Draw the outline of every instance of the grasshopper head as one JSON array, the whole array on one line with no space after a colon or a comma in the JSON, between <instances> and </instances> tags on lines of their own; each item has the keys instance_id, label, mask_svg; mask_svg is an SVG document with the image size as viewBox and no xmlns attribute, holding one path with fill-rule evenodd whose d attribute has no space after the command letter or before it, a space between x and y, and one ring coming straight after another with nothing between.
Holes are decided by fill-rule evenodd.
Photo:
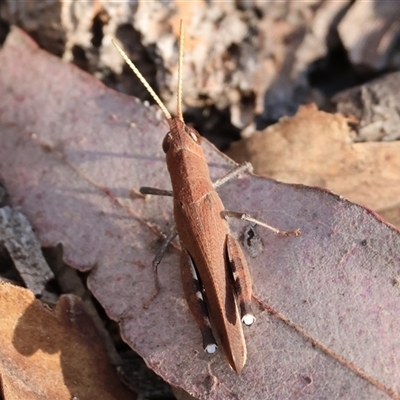
<instances>
[{"instance_id":1,"label":"grasshopper head","mask_svg":"<svg viewBox=\"0 0 400 400\"><path fill-rule=\"evenodd\" d=\"M188 150L197 153L201 150L201 137L197 131L193 128L185 124L181 119L177 118L171 118L168 122L170 126L170 131L166 135L163 141L162 146L164 153L175 153L181 150Z\"/></svg>"}]
</instances>

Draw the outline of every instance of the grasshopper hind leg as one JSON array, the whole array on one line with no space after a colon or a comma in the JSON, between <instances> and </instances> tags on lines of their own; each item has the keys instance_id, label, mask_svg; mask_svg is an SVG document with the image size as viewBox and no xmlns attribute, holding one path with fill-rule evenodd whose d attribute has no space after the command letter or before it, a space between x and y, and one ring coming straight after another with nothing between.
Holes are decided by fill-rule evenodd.
<instances>
[{"instance_id":1,"label":"grasshopper hind leg","mask_svg":"<svg viewBox=\"0 0 400 400\"><path fill-rule=\"evenodd\" d=\"M255 320L252 310L251 304L252 298L252 283L249 268L240 245L238 241L234 237L227 233L226 242L229 264L231 269L234 287L236 296L240 311L242 322L246 325L252 325Z\"/></svg>"},{"instance_id":2,"label":"grasshopper hind leg","mask_svg":"<svg viewBox=\"0 0 400 400\"><path fill-rule=\"evenodd\" d=\"M211 325L204 297L203 293L203 289L192 259L186 250L183 250L181 254L181 259L180 263L181 269L181 276L184 293L190 310L198 326L202 336L204 350L208 353L214 353L218 347L216 341L212 332Z\"/></svg>"}]
</instances>

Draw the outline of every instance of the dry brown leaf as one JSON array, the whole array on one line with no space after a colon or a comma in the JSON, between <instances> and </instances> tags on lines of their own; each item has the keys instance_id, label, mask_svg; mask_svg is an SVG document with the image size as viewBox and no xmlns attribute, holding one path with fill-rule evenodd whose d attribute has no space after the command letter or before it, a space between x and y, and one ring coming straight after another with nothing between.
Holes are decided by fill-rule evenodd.
<instances>
[{"instance_id":1,"label":"dry brown leaf","mask_svg":"<svg viewBox=\"0 0 400 400\"><path fill-rule=\"evenodd\" d=\"M135 395L124 387L109 363L105 349L92 321L83 308L81 300L74 295L65 295L61 297L53 312L37 300L29 290L6 283L0 282L0 374L4 399L9 400L63 400L78 399L82 400L101 399L106 400L135 399Z\"/></svg>"},{"instance_id":2,"label":"dry brown leaf","mask_svg":"<svg viewBox=\"0 0 400 400\"><path fill-rule=\"evenodd\" d=\"M400 210L400 142L379 142L353 143L354 135L348 124L349 120L340 114L329 114L319 110L313 105L300 107L296 115L290 118L283 118L276 124L248 139L233 144L227 154L238 162L249 161L253 164L256 173L282 181L324 187L353 201L371 208L394 224L400 226L399 214Z\"/></svg>"}]
</instances>

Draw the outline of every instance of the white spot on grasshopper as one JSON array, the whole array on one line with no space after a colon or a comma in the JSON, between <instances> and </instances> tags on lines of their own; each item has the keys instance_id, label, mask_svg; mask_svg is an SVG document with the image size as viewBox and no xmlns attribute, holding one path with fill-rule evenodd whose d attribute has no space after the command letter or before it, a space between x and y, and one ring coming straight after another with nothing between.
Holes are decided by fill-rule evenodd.
<instances>
[{"instance_id":1,"label":"white spot on grasshopper","mask_svg":"<svg viewBox=\"0 0 400 400\"><path fill-rule=\"evenodd\" d=\"M242 317L242 321L245 325L250 326L255 322L255 317L251 314L246 314Z\"/></svg>"},{"instance_id":2,"label":"white spot on grasshopper","mask_svg":"<svg viewBox=\"0 0 400 400\"><path fill-rule=\"evenodd\" d=\"M208 354L212 354L216 352L218 345L214 343L215 344L210 344L206 346L205 350Z\"/></svg>"}]
</instances>

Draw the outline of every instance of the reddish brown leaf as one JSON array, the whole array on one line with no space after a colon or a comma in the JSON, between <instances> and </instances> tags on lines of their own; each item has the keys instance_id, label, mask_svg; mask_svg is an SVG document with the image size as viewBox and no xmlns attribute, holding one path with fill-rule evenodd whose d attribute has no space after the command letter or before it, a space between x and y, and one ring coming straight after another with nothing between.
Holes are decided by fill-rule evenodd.
<instances>
[{"instance_id":1,"label":"reddish brown leaf","mask_svg":"<svg viewBox=\"0 0 400 400\"><path fill-rule=\"evenodd\" d=\"M5 95L0 98L0 119L3 123L0 150L0 170L14 203L21 205L44 245L64 244L66 262L81 270L92 270L87 283L112 319L119 321L124 338L131 347L144 357L146 363L171 384L181 387L199 398L227 399L284 398L400 398L400 349L397 338L400 328L399 309L400 239L398 231L379 220L372 212L321 189L283 184L264 178L248 175L228 183L219 190L227 209L247 212L282 229L302 228L301 237L280 238L257 227L265 249L255 258L248 257L253 278L255 295L260 304L256 324L245 331L248 347L248 360L242 375L238 376L228 367L221 352L212 357L202 351L200 336L186 306L179 280L179 253L172 249L160 266L161 294L146 308L142 307L154 290L151 261L158 247L158 229L166 230L172 223L171 198L133 196L141 185L170 189L160 143L168 127L157 119L157 112L127 97L109 90L81 71L41 52L19 31L13 30L0 54L0 89ZM205 149L213 178L219 177L232 167L232 163L206 142ZM236 235L245 227L240 222L231 222Z\"/></svg>"}]
</instances>

